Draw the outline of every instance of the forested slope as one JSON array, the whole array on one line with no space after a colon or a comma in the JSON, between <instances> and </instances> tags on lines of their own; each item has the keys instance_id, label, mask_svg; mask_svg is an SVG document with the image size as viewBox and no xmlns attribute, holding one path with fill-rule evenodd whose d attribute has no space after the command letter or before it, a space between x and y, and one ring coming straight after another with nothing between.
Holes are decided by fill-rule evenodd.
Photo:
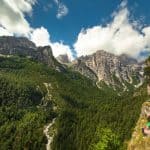
<instances>
[{"instance_id":1,"label":"forested slope","mask_svg":"<svg viewBox=\"0 0 150 150\"><path fill-rule=\"evenodd\" d=\"M55 150L85 150L89 149L96 150L115 150L120 149L124 146L124 142L130 138L132 130L139 116L141 104L147 99L146 91L144 85L140 90L127 92L118 97L118 93L106 87L101 89L98 89L95 83L89 79L75 72L73 72L67 69L62 72L59 72L43 64L28 58L15 56L12 56L8 58L4 57L0 57L0 146L2 150L11 149L15 150L24 149L40 150L46 148L47 139L43 133L44 125L56 118L55 127L56 133L53 140L52 147ZM47 92L47 90L45 83L50 85ZM48 92L50 96L47 96ZM52 108L56 107L56 109Z\"/></svg>"}]
</instances>

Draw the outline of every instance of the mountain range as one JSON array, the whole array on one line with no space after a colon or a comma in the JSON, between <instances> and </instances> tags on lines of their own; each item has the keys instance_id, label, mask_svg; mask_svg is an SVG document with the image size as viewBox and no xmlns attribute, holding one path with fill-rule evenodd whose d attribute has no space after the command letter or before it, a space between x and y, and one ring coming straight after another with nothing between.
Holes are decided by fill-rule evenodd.
<instances>
[{"instance_id":1,"label":"mountain range","mask_svg":"<svg viewBox=\"0 0 150 150\"><path fill-rule=\"evenodd\" d=\"M17 55L30 57L33 59L46 64L49 66L61 71L65 70L66 65L62 65L64 64L68 64L70 65L72 70L80 72L83 75L87 77L96 82L96 83L100 88L103 83L104 83L109 86L113 87L115 89L121 89L125 91L128 90L129 85L130 86L139 87L143 82L143 73L144 63L140 63L135 59L125 54L118 56L115 55L107 52L103 50L100 50L95 53L91 55L85 56L83 56L74 60L74 61L70 62L68 56L64 54L59 56L55 59L53 56L51 47L50 46L40 47L36 47L34 43L30 41L26 38L8 37L0 37L0 54L3 55Z\"/></svg>"},{"instance_id":2,"label":"mountain range","mask_svg":"<svg viewBox=\"0 0 150 150\"><path fill-rule=\"evenodd\" d=\"M103 50L101 50L94 53L94 54L79 58L73 62L73 66L74 70L78 71L82 74L88 77L93 80L96 80L99 85L101 85L101 82L105 82L106 84L115 88L122 88L125 90L127 90L129 85L133 85L133 86L137 87L142 84L143 78L143 72L144 64L142 63L138 63L138 61L136 59L132 58L127 55L123 54L124 55L117 56L113 54L107 52Z\"/></svg>"},{"instance_id":3,"label":"mountain range","mask_svg":"<svg viewBox=\"0 0 150 150\"><path fill-rule=\"evenodd\" d=\"M47 149L60 150L123 150L127 149L133 130L139 118L142 103L146 101L149 97L146 90L146 84L143 73L144 69L144 64L124 54L119 56L100 50L91 55L80 57L71 62L69 61L68 56L62 55L56 58L52 55L52 50L50 46L38 47L32 42L25 38L5 36L0 37L0 146L2 150L10 149L15 150L25 149L30 150L43 150Z\"/></svg>"}]
</instances>

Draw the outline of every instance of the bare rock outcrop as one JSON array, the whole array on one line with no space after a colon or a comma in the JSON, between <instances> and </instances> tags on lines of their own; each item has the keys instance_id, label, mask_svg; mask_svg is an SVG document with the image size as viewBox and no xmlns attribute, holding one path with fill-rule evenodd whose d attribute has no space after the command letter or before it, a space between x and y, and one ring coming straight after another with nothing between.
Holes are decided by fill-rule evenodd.
<instances>
[{"instance_id":1,"label":"bare rock outcrop","mask_svg":"<svg viewBox=\"0 0 150 150\"><path fill-rule=\"evenodd\" d=\"M147 116L150 115L150 101L146 101L148 102L143 103L140 116L135 128L133 133L132 136L132 137L128 145L128 149L126 150L150 150L150 136L144 136L142 132L142 128L146 125L147 120Z\"/></svg>"},{"instance_id":2,"label":"bare rock outcrop","mask_svg":"<svg viewBox=\"0 0 150 150\"><path fill-rule=\"evenodd\" d=\"M79 58L73 62L72 68L77 71L93 80L97 79L98 82L103 81L108 85L117 86L119 85L125 88L125 83L135 85L141 82L141 78L143 78L142 73L143 75L143 68L142 64L139 64L136 59L134 59L126 55L123 55L117 56L113 54L107 52L103 50L101 50L91 55L85 56L83 58L83 56Z\"/></svg>"}]
</instances>

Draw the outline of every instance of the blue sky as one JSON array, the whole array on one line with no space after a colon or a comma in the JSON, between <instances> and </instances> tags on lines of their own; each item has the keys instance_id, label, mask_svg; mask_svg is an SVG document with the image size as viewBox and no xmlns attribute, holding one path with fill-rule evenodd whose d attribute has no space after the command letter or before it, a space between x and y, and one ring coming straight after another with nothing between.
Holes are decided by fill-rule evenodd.
<instances>
[{"instance_id":1,"label":"blue sky","mask_svg":"<svg viewBox=\"0 0 150 150\"><path fill-rule=\"evenodd\" d=\"M53 0L39 0L37 4L34 7L33 13L32 17L28 17L28 21L30 22L31 26L36 27L43 26L48 29L48 30L51 35L52 42L53 41L57 41L62 40L67 44L72 45L75 41L79 32L80 32L82 28L88 28L97 25L101 24L104 25L111 21L111 14L116 10L117 10L122 0L93 0L80 0L64 0L60 2L62 2L66 5L69 10L68 14L60 19L56 18L57 8ZM149 0L128 0L128 2L127 6L135 19L143 18L143 24L150 24L150 9L149 11L150 2L147 1Z\"/></svg>"},{"instance_id":2,"label":"blue sky","mask_svg":"<svg viewBox=\"0 0 150 150\"><path fill-rule=\"evenodd\" d=\"M143 59L143 54L147 55L150 51L150 9L149 11L150 1L148 0L8 0L0 0L0 36L5 35L24 36L30 39L38 46L51 45L53 53L56 57L60 54L68 54L71 59L74 57L71 56L79 57L83 55L89 55L97 51L102 49L109 52L119 55L124 53L138 59Z\"/></svg>"}]
</instances>

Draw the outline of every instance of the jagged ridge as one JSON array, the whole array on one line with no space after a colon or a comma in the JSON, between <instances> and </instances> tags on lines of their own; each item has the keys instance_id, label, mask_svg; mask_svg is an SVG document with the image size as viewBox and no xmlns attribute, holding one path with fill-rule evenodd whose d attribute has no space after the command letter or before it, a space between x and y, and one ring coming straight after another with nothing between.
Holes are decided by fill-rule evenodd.
<instances>
[{"instance_id":1,"label":"jagged ridge","mask_svg":"<svg viewBox=\"0 0 150 150\"><path fill-rule=\"evenodd\" d=\"M79 58L73 62L72 67L74 70L78 71L82 74L94 80L97 78L98 82L104 81L107 85L117 86L121 86L125 89L126 88L126 84L133 84L135 85L139 83L142 79L143 68L143 64L139 64L136 60L126 55L117 56L115 55L102 50L95 52L94 54ZM88 71L91 70L90 72Z\"/></svg>"},{"instance_id":2,"label":"jagged ridge","mask_svg":"<svg viewBox=\"0 0 150 150\"><path fill-rule=\"evenodd\" d=\"M40 62L44 63L50 67L52 67L60 71L65 69L64 68L58 61L53 57L52 50L50 46L38 47L32 42L26 38L24 37L19 37L7 36L3 36L1 37L0 38L0 54L3 55L8 55L6 56L15 55L24 56L29 57Z\"/></svg>"}]
</instances>

